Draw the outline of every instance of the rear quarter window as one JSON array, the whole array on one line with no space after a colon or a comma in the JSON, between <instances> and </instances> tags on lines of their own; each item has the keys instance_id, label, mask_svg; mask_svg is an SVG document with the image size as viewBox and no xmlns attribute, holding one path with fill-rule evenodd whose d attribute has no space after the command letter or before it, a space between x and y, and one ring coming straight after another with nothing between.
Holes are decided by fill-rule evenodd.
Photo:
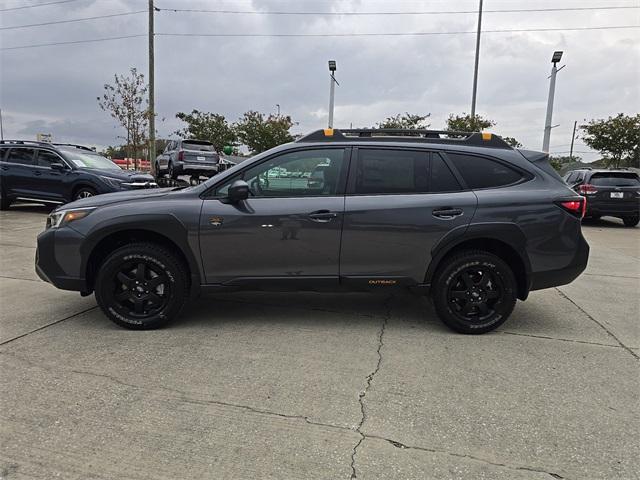
<instances>
[{"instance_id":1,"label":"rear quarter window","mask_svg":"<svg viewBox=\"0 0 640 480\"><path fill-rule=\"evenodd\" d=\"M473 189L492 188L510 185L520 182L524 179L524 175L517 170L495 160L479 156L455 153L447 153L447 157L451 160L455 167L461 175L469 188Z\"/></svg>"}]
</instances>

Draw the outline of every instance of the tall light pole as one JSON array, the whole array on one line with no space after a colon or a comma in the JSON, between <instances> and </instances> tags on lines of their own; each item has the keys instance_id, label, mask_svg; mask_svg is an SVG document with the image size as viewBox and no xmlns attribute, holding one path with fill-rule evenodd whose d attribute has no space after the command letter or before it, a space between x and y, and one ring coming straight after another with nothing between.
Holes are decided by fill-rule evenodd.
<instances>
[{"instance_id":1,"label":"tall light pole","mask_svg":"<svg viewBox=\"0 0 640 480\"><path fill-rule=\"evenodd\" d=\"M330 90L329 107L329 111L328 128L333 128L334 106L335 85L339 84L335 78L334 72L336 71L336 62L333 60L329 60L328 64L330 73Z\"/></svg>"},{"instance_id":2,"label":"tall light pole","mask_svg":"<svg viewBox=\"0 0 640 480\"><path fill-rule=\"evenodd\" d=\"M155 160L156 156L155 151L156 144L155 137L155 89L154 66L154 15L155 9L153 0L149 0L149 24L148 41L149 45L148 49L149 60L148 58L149 78L149 159L151 172L155 174Z\"/></svg>"},{"instance_id":3,"label":"tall light pole","mask_svg":"<svg viewBox=\"0 0 640 480\"><path fill-rule=\"evenodd\" d=\"M479 0L479 5L478 22L476 42L475 61L472 96L471 115L472 122L475 118L477 89L477 87L479 60L480 43L481 33L482 14L483 0Z\"/></svg>"},{"instance_id":4,"label":"tall light pole","mask_svg":"<svg viewBox=\"0 0 640 480\"><path fill-rule=\"evenodd\" d=\"M552 57L552 64L553 64L550 77L550 82L546 116L542 150L547 153L549 153L550 137L552 126L552 117L554 100L556 77L558 71L557 64L561 59L563 52L561 51L555 51Z\"/></svg>"},{"instance_id":5,"label":"tall light pole","mask_svg":"<svg viewBox=\"0 0 640 480\"><path fill-rule=\"evenodd\" d=\"M570 159L573 160L573 154L575 135L577 125L577 121L574 121L574 123L572 135L570 150Z\"/></svg>"}]
</instances>

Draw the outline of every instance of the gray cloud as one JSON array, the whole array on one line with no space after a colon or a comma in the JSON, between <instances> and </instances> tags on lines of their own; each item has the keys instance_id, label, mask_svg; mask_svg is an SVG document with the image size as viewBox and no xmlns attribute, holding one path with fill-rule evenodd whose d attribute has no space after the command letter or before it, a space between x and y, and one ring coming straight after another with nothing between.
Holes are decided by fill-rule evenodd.
<instances>
[{"instance_id":1,"label":"gray cloud","mask_svg":"<svg viewBox=\"0 0 640 480\"><path fill-rule=\"evenodd\" d=\"M336 126L369 126L398 112L432 113L432 128L441 128L449 112L469 112L475 35L415 37L281 38L156 37L156 95L159 133L165 137L181 126L174 113L196 109L219 112L234 120L249 108L274 113L276 102L299 123L298 132L323 127L326 122L328 80L326 62L330 57L338 61L336 109ZM567 150L574 120L638 111L640 51L638 29L571 32L536 32L483 35L479 83L478 112L497 121L496 133L517 137L527 147L540 149L546 102L550 55L556 49L564 50L567 67L559 74L554 122L560 124L551 138L557 152ZM121 132L95 102L105 83L134 66L146 73L146 37L123 40L0 52L0 103L4 114L5 136L30 137L41 131L53 133L56 139L100 145L120 143ZM339 17L196 14L161 11L156 16L156 32L225 33L315 33L433 31L466 31L475 29L475 15ZM477 0L419 2L252 0L229 1L157 0L159 7L249 10L343 11L464 10L477 8ZM0 44L9 46L146 33L146 13L117 18L1 32ZM512 14L486 14L484 29L503 29L638 24L638 10L621 11ZM82 0L68 4L8 12L0 17L3 26L15 25L146 9L146 0ZM485 3L487 9L557 7L560 1L492 0ZM592 6L607 3L600 0L581 1L567 0L561 6ZM582 156L595 160L596 154Z\"/></svg>"}]
</instances>

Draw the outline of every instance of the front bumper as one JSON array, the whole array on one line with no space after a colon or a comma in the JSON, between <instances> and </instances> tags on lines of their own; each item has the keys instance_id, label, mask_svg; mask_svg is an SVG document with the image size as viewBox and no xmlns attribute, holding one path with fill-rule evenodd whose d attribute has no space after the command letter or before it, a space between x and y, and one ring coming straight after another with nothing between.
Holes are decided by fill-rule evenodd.
<instances>
[{"instance_id":1,"label":"front bumper","mask_svg":"<svg viewBox=\"0 0 640 480\"><path fill-rule=\"evenodd\" d=\"M37 247L35 259L35 269L38 276L43 280L61 289L87 293L88 289L82 268L82 263L80 255L80 246L84 238L81 234L68 227L52 228L44 231L37 237Z\"/></svg>"},{"instance_id":2,"label":"front bumper","mask_svg":"<svg viewBox=\"0 0 640 480\"><path fill-rule=\"evenodd\" d=\"M530 277L531 281L531 286L530 290L537 290L564 285L570 283L574 280L586 269L588 261L590 247L580 232L580 236L575 254L571 262L563 268L536 272L532 272Z\"/></svg>"}]
</instances>

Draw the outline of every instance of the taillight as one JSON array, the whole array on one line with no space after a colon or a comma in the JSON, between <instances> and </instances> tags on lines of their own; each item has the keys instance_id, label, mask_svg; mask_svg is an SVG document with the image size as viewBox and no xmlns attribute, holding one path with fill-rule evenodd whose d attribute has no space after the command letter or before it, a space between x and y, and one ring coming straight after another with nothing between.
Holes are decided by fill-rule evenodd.
<instances>
[{"instance_id":1,"label":"taillight","mask_svg":"<svg viewBox=\"0 0 640 480\"><path fill-rule=\"evenodd\" d=\"M557 202L558 205L568 212L574 215L579 218L583 218L585 214L586 208L586 198L582 197L577 198L579 199L562 201Z\"/></svg>"},{"instance_id":2,"label":"taillight","mask_svg":"<svg viewBox=\"0 0 640 480\"><path fill-rule=\"evenodd\" d=\"M179 161L183 161L184 159L184 153L185 152L182 151L178 152L178 159Z\"/></svg>"},{"instance_id":3,"label":"taillight","mask_svg":"<svg viewBox=\"0 0 640 480\"><path fill-rule=\"evenodd\" d=\"M579 186L579 193L583 194L588 195L596 194L598 190L597 189L594 185L590 184L584 184Z\"/></svg>"}]
</instances>

